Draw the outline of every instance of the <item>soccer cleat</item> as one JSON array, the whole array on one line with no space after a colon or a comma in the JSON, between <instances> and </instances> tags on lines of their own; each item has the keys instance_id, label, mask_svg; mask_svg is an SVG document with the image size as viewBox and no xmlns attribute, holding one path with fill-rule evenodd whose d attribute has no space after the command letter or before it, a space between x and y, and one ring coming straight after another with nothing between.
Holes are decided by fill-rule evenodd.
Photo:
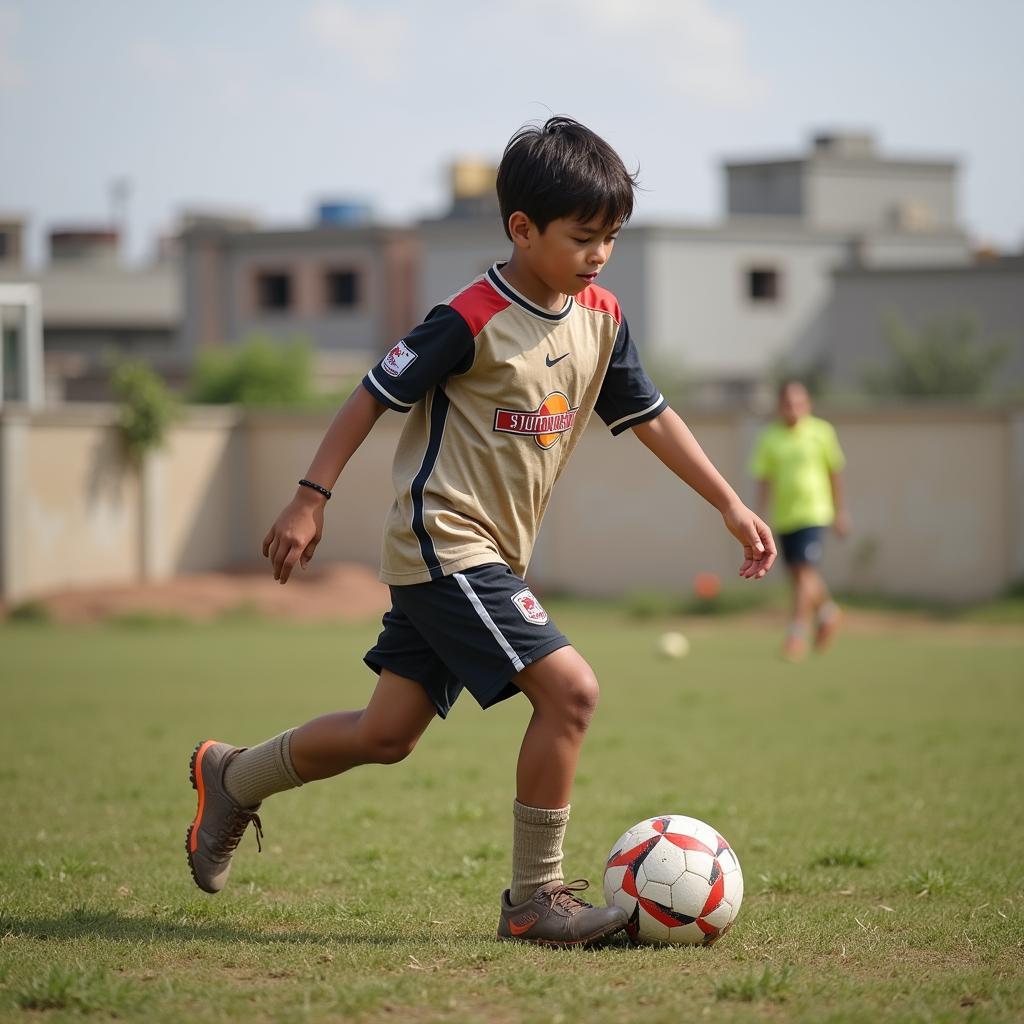
<instances>
[{"instance_id":1,"label":"soccer cleat","mask_svg":"<svg viewBox=\"0 0 1024 1024\"><path fill-rule=\"evenodd\" d=\"M232 759L244 749L210 740L198 744L190 758L190 780L198 795L197 814L186 833L186 848L189 866L194 880L201 889L209 893L218 893L225 886L231 867L231 859L249 823L255 826L258 848L261 852L262 827L257 812L259 805L246 809L233 800L224 787L223 780L225 769Z\"/></svg>"},{"instance_id":2,"label":"soccer cleat","mask_svg":"<svg viewBox=\"0 0 1024 1024\"><path fill-rule=\"evenodd\" d=\"M598 943L626 927L628 920L626 912L618 907L596 908L574 894L588 888L589 883L581 879L570 883L552 882L540 887L524 902L516 906L509 904L509 889L503 892L501 912L497 935L499 940L527 942L550 947L590 946Z\"/></svg>"}]
</instances>

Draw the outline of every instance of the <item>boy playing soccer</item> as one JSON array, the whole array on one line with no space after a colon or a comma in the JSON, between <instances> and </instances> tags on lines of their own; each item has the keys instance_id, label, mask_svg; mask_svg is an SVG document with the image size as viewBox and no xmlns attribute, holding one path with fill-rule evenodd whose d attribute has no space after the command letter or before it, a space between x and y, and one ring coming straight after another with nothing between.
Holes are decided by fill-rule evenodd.
<instances>
[{"instance_id":1,"label":"boy playing soccer","mask_svg":"<svg viewBox=\"0 0 1024 1024\"><path fill-rule=\"evenodd\" d=\"M789 661L803 660L807 653L807 635L811 620L815 620L814 648L822 650L829 644L839 623L840 614L817 567L822 555L825 530L832 522L841 538L849 531L849 518L845 508L841 471L845 460L834 429L828 422L811 415L811 401L806 387L797 380L784 381L778 392L778 421L765 429L760 436L751 461L751 473L759 482L759 511L764 511L771 491L773 500L772 520L791 578L793 593L792 615L782 654Z\"/></svg>"},{"instance_id":2,"label":"boy playing soccer","mask_svg":"<svg viewBox=\"0 0 1024 1024\"><path fill-rule=\"evenodd\" d=\"M608 144L576 121L558 117L518 132L505 148L496 187L512 255L437 307L372 369L336 415L295 495L262 543L277 580L285 584L296 564L307 566L322 535L325 504L342 469L387 408L408 416L394 459L396 498L385 526L380 578L390 585L393 605L383 618L383 630L364 662L380 676L366 709L324 715L248 749L208 740L197 746L190 765L200 804L186 841L192 877L208 893L223 888L239 840L262 802L274 793L345 772L359 765L395 763L407 756L436 715L444 718L464 687L485 708L522 691L534 707L517 762L511 885L502 895L497 937L555 946L596 944L626 925L622 909L592 907L577 895L588 883L564 883L562 847L578 754L599 696L595 673L550 619L523 579L550 493L594 410L616 435L630 429L670 469L720 511L726 527L743 546L742 578L762 578L775 560L775 547L768 527L743 505L647 377L614 296L594 284L632 210L635 182Z\"/></svg>"}]
</instances>

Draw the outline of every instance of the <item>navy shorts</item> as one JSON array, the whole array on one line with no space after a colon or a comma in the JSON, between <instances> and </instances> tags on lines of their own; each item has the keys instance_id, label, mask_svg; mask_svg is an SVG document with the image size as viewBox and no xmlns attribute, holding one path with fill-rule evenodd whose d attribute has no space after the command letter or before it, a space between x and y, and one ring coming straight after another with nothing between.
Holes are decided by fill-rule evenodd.
<instances>
[{"instance_id":1,"label":"navy shorts","mask_svg":"<svg viewBox=\"0 0 1024 1024\"><path fill-rule=\"evenodd\" d=\"M525 667L571 642L554 625L525 582L503 564L486 564L421 584L391 587L392 607L383 617L383 629L374 647L365 655L364 662L378 674L384 669L422 684L442 719L465 687L484 709L520 692L513 679Z\"/></svg>"},{"instance_id":2,"label":"navy shorts","mask_svg":"<svg viewBox=\"0 0 1024 1024\"><path fill-rule=\"evenodd\" d=\"M811 526L788 533L780 534L778 538L785 562L790 565L808 564L816 565L820 562L823 552L825 533L827 529L823 526Z\"/></svg>"}]
</instances>

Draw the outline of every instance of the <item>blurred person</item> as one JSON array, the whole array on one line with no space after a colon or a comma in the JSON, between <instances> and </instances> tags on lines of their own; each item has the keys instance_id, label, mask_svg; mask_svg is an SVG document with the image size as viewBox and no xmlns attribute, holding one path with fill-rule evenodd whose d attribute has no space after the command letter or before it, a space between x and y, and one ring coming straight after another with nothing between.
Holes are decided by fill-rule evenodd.
<instances>
[{"instance_id":1,"label":"blurred person","mask_svg":"<svg viewBox=\"0 0 1024 1024\"><path fill-rule=\"evenodd\" d=\"M408 756L434 717L444 718L464 687L484 709L523 692L534 710L519 751L513 809L512 878L500 899L498 938L551 946L594 945L628 925L621 908L592 906L579 896L587 881L564 882L561 849L570 811L569 798L581 747L599 696L596 674L555 625L523 579L549 495L594 411L616 436L629 429L674 473L719 510L725 527L742 545L741 578L761 579L775 561L775 543L766 525L736 495L647 376L616 298L595 284L633 207L635 182L612 147L584 126L564 117L516 132L506 148L498 172L496 190L512 254L436 307L370 370L335 417L297 490L264 539L262 550L283 585L297 565L307 567L323 534L325 505L346 463L388 408L407 417L394 459L395 501L385 523L381 571L393 599L376 644L363 660L380 677L365 709L326 714L248 749L208 740L196 746L190 765L200 804L186 839L194 881L208 893L224 888L236 846L250 822L262 833L256 811L267 796L367 764L391 764Z\"/></svg>"},{"instance_id":2,"label":"blurred person","mask_svg":"<svg viewBox=\"0 0 1024 1024\"><path fill-rule=\"evenodd\" d=\"M811 415L812 403L806 386L798 380L786 380L778 390L778 420L761 432L751 462L751 472L759 484L758 510L763 516L772 497L771 523L790 574L793 595L792 612L782 653L788 660L800 660L807 655L809 631L814 624L814 649L823 651L831 641L842 617L818 568L822 557L826 530L832 524L840 538L847 535L851 523L845 506L842 470L846 461L833 426L824 420Z\"/></svg>"}]
</instances>

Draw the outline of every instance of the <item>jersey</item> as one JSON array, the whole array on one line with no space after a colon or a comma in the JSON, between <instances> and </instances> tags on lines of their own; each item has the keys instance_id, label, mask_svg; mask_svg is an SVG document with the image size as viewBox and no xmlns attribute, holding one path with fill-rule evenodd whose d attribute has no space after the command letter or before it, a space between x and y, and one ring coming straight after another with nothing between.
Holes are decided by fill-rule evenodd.
<instances>
[{"instance_id":1,"label":"jersey","mask_svg":"<svg viewBox=\"0 0 1024 1024\"><path fill-rule=\"evenodd\" d=\"M497 265L430 312L425 321L394 346L364 377L363 386L380 402L408 417L396 449L393 470L395 500L386 521L379 578L394 586L421 583L486 563L503 563L523 577L553 488L595 409L615 435L662 413L667 403L647 375L613 294L591 284L556 313L538 306L510 286Z\"/></svg>"},{"instance_id":2,"label":"jersey","mask_svg":"<svg viewBox=\"0 0 1024 1024\"><path fill-rule=\"evenodd\" d=\"M827 526L833 522L835 515L830 476L843 468L845 460L834 429L827 421L811 416L803 416L790 428L779 421L766 428L760 436L751 461L751 472L755 478L770 482L773 492L773 526L780 533L788 533L811 526Z\"/></svg>"}]
</instances>

